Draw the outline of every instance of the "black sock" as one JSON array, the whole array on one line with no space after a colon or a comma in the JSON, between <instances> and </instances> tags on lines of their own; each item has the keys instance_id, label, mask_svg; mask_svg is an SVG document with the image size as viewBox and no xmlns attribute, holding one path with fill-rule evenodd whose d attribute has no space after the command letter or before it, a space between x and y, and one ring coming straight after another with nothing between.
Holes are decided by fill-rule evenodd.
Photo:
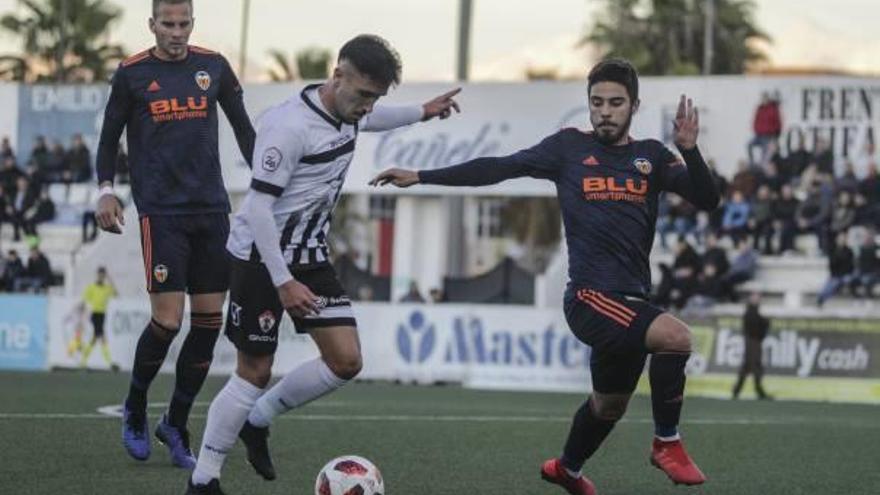
<instances>
[{"instance_id":1,"label":"black sock","mask_svg":"<svg viewBox=\"0 0 880 495\"><path fill-rule=\"evenodd\" d=\"M611 431L616 424L616 420L607 420L597 417L591 406L591 400L587 399L575 414L564 449L561 461L564 467L575 472L579 471L587 459L592 456Z\"/></svg>"},{"instance_id":2,"label":"black sock","mask_svg":"<svg viewBox=\"0 0 880 495\"><path fill-rule=\"evenodd\" d=\"M177 329L170 329L163 326L154 320L151 320L138 340L132 372L129 392L125 405L131 410L137 413L145 411L147 403L147 391L163 363L172 342L177 333Z\"/></svg>"},{"instance_id":3,"label":"black sock","mask_svg":"<svg viewBox=\"0 0 880 495\"><path fill-rule=\"evenodd\" d=\"M656 353L651 356L649 372L653 414L655 425L655 435L662 437L671 437L677 434L682 406L686 378L685 373L685 366L690 355L689 353Z\"/></svg>"},{"instance_id":4,"label":"black sock","mask_svg":"<svg viewBox=\"0 0 880 495\"><path fill-rule=\"evenodd\" d=\"M179 428L185 427L195 398L202 386L207 376L213 356L213 351L222 323L222 313L191 313L191 327L179 354L176 367L176 380L174 393L168 411L168 423Z\"/></svg>"}]
</instances>

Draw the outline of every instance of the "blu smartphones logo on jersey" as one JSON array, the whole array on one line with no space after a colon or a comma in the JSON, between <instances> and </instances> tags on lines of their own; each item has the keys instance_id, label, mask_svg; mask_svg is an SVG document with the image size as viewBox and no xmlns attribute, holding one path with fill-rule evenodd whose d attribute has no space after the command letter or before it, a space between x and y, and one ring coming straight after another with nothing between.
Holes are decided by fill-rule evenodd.
<instances>
[{"instance_id":1,"label":"blu smartphones logo on jersey","mask_svg":"<svg viewBox=\"0 0 880 495\"><path fill-rule=\"evenodd\" d=\"M646 203L646 197L648 190L648 182L646 178L637 179L633 178L629 178L623 179L610 176L606 177L602 176L589 176L583 178L583 188L584 196L587 201L624 201L641 204Z\"/></svg>"},{"instance_id":2,"label":"blu smartphones logo on jersey","mask_svg":"<svg viewBox=\"0 0 880 495\"><path fill-rule=\"evenodd\" d=\"M158 123L161 122L178 121L196 119L203 119L208 117L208 99L206 95L199 97L187 97L185 100L176 98L154 100L149 103L149 108L154 122Z\"/></svg>"},{"instance_id":3,"label":"blu smartphones logo on jersey","mask_svg":"<svg viewBox=\"0 0 880 495\"><path fill-rule=\"evenodd\" d=\"M406 363L423 363L429 358L433 351L435 345L436 335L435 327L432 325L428 325L425 317L423 313L419 311L414 311L409 318L408 325L402 324L398 326L397 335L397 345L399 353Z\"/></svg>"}]
</instances>

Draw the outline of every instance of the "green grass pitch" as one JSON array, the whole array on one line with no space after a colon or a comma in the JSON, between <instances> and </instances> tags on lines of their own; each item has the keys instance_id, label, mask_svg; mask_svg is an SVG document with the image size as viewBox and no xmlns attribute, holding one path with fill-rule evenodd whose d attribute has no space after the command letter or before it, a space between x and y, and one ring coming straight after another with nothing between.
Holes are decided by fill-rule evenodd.
<instances>
[{"instance_id":1,"label":"green grass pitch","mask_svg":"<svg viewBox=\"0 0 880 495\"><path fill-rule=\"evenodd\" d=\"M358 454L373 460L383 472L388 495L552 495L564 492L538 479L540 462L559 453L571 416L583 397L570 394L483 392L451 387L420 387L360 382L281 418L274 423L270 440L279 478L269 483L257 477L246 463L240 443L229 456L222 481L229 494L311 495L317 470L330 458L344 454ZM646 461L651 437L650 401L639 396L607 442L585 468L601 495L659 494L761 495L880 494L880 408L873 406L813 403L734 401L690 398L686 401L682 429L689 450L710 480L701 487L676 487ZM121 447L119 419L97 412L103 406L118 405L127 388L127 374L65 372L55 373L0 373L0 495L26 495L183 494L188 473L171 467L164 447L154 443L153 456L145 463L129 459ZM224 381L211 378L194 409L191 429L196 453L209 401ZM161 375L151 391L151 401L167 401L173 379ZM161 403L150 407L151 430L162 411Z\"/></svg>"}]
</instances>

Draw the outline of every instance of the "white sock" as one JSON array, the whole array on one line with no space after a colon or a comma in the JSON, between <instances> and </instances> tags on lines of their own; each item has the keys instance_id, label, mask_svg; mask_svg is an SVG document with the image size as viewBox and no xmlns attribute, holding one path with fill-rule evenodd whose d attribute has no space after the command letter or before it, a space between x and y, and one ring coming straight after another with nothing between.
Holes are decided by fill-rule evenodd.
<instances>
[{"instance_id":1,"label":"white sock","mask_svg":"<svg viewBox=\"0 0 880 495\"><path fill-rule=\"evenodd\" d=\"M577 479L581 477L581 472L579 471L573 471L567 468L564 468L567 474L572 478L573 478Z\"/></svg>"},{"instance_id":2,"label":"white sock","mask_svg":"<svg viewBox=\"0 0 880 495\"><path fill-rule=\"evenodd\" d=\"M675 435L667 437L655 435L655 437L659 440L663 442L671 442L682 439L679 433L676 433Z\"/></svg>"},{"instance_id":3,"label":"white sock","mask_svg":"<svg viewBox=\"0 0 880 495\"><path fill-rule=\"evenodd\" d=\"M207 484L211 479L220 477L220 473L227 454L235 444L239 432L244 424L248 414L264 391L233 373L229 380L210 405L201 447L196 466L192 475L193 484Z\"/></svg>"},{"instance_id":4,"label":"white sock","mask_svg":"<svg viewBox=\"0 0 880 495\"><path fill-rule=\"evenodd\" d=\"M301 365L287 374L258 400L247 418L252 425L263 428L268 427L275 416L301 406L326 394L344 385L348 381L337 377L322 359L318 358Z\"/></svg>"}]
</instances>

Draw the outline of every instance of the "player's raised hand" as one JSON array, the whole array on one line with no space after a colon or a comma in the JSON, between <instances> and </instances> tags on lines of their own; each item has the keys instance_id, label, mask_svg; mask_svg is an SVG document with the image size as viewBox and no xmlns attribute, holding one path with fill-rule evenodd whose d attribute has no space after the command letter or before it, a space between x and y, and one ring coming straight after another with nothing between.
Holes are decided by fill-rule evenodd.
<instances>
[{"instance_id":1,"label":"player's raised hand","mask_svg":"<svg viewBox=\"0 0 880 495\"><path fill-rule=\"evenodd\" d=\"M405 188L413 185L419 183L419 177L416 171L395 168L391 168L382 172L370 181L368 185L377 186L383 186L388 184L392 184L398 187Z\"/></svg>"},{"instance_id":2,"label":"player's raised hand","mask_svg":"<svg viewBox=\"0 0 880 495\"><path fill-rule=\"evenodd\" d=\"M674 142L679 148L686 149L692 149L695 147L699 131L699 116L697 108L693 105L693 101L682 93L678 106L674 122Z\"/></svg>"},{"instance_id":3,"label":"player's raised hand","mask_svg":"<svg viewBox=\"0 0 880 495\"><path fill-rule=\"evenodd\" d=\"M423 104L423 121L429 120L435 117L442 119L448 118L454 109L456 113L460 113L460 108L458 104L453 98L463 89L459 87L443 94Z\"/></svg>"},{"instance_id":4,"label":"player's raised hand","mask_svg":"<svg viewBox=\"0 0 880 495\"><path fill-rule=\"evenodd\" d=\"M280 300L285 310L292 314L292 316L301 317L318 314L319 310L317 303L316 304L317 297L307 286L295 280L290 280L277 288Z\"/></svg>"},{"instance_id":5,"label":"player's raised hand","mask_svg":"<svg viewBox=\"0 0 880 495\"><path fill-rule=\"evenodd\" d=\"M124 217L122 204L116 196L112 194L104 194L99 198L97 208L95 215L96 221L99 227L103 230L111 233L120 234L122 230L120 226L124 225Z\"/></svg>"}]
</instances>

